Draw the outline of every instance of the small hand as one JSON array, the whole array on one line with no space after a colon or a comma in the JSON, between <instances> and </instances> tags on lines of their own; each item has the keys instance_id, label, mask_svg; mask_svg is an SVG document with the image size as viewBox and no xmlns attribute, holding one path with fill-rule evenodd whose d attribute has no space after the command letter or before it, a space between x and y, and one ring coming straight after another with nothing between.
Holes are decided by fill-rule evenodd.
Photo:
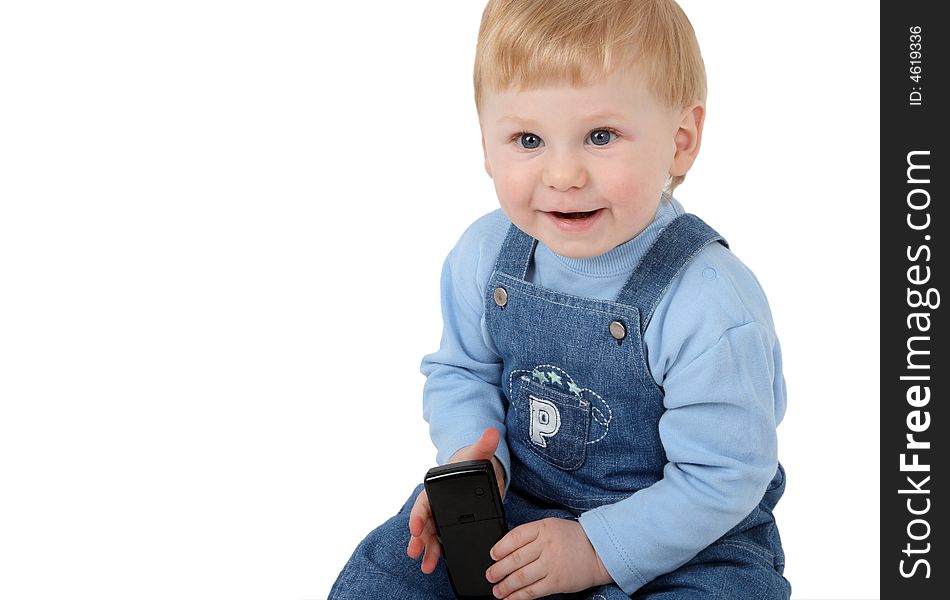
<instances>
[{"instance_id":1,"label":"small hand","mask_svg":"<svg viewBox=\"0 0 950 600\"><path fill-rule=\"evenodd\" d=\"M522 600L538 598L557 593L570 593L613 582L580 524L569 519L547 518L522 525L512 530L492 548L491 555L498 562L487 570L486 576L489 581L496 584L492 590L495 597L510 600Z\"/></svg>"},{"instance_id":2,"label":"small hand","mask_svg":"<svg viewBox=\"0 0 950 600\"><path fill-rule=\"evenodd\" d=\"M423 490L417 498L410 513L409 526L411 536L406 553L415 560L425 551L421 566L422 572L429 574L434 571L442 553L426 492ZM500 463L494 456L500 440L500 434L495 428L488 428L475 444L462 448L449 459L449 463L471 460L492 460L501 494L504 494L504 474Z\"/></svg>"}]
</instances>

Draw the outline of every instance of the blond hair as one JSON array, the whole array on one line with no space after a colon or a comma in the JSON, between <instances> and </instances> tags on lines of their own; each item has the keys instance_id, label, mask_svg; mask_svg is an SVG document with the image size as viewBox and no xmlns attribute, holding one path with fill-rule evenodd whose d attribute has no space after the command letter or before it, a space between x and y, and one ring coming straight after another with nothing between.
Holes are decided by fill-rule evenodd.
<instances>
[{"instance_id":1,"label":"blond hair","mask_svg":"<svg viewBox=\"0 0 950 600\"><path fill-rule=\"evenodd\" d=\"M502 91L514 86L524 89L565 81L577 87L608 75L619 66L635 63L647 77L649 86L657 100L672 108L683 108L697 101L706 102L706 78L704 65L694 30L681 8L672 0L489 0L483 13L477 44L474 72L475 103L479 111L484 90ZM677 176L672 179L668 189L673 190L685 177Z\"/></svg>"}]
</instances>

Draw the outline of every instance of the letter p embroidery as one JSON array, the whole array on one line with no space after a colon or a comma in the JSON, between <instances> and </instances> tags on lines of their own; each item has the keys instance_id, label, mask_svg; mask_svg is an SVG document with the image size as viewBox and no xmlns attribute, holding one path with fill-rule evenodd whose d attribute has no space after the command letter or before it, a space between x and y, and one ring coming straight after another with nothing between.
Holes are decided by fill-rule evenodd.
<instances>
[{"instance_id":1,"label":"letter p embroidery","mask_svg":"<svg viewBox=\"0 0 950 600\"><path fill-rule=\"evenodd\" d=\"M533 443L543 448L547 447L547 442L546 438L550 438L557 434L561 425L559 411L553 403L530 395L530 438Z\"/></svg>"}]
</instances>

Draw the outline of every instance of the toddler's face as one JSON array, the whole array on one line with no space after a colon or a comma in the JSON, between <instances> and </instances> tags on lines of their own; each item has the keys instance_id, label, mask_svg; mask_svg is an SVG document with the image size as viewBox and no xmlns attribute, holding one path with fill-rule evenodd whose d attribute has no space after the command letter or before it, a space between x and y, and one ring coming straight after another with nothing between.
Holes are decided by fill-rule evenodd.
<instances>
[{"instance_id":1,"label":"toddler's face","mask_svg":"<svg viewBox=\"0 0 950 600\"><path fill-rule=\"evenodd\" d=\"M616 70L603 81L582 87L571 87L569 83L520 91L512 88L500 93L484 91L480 116L487 172L493 180L502 209L513 223L560 255L579 259L598 256L638 235L653 219L668 175L685 174L698 148L704 110L698 104L683 111L666 107L653 97L636 66Z\"/></svg>"}]
</instances>

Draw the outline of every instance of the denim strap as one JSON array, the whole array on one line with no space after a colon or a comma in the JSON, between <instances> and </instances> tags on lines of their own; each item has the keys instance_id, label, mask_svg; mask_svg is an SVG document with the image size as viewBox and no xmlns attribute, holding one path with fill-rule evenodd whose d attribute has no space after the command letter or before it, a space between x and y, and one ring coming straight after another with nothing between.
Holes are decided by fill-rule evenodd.
<instances>
[{"instance_id":1,"label":"denim strap","mask_svg":"<svg viewBox=\"0 0 950 600\"><path fill-rule=\"evenodd\" d=\"M534 251L537 244L537 240L528 235L512 224L503 243L494 269L520 280L525 280Z\"/></svg>"},{"instance_id":2,"label":"denim strap","mask_svg":"<svg viewBox=\"0 0 950 600\"><path fill-rule=\"evenodd\" d=\"M683 214L672 220L659 234L619 293L616 302L638 308L641 316L641 335L645 330L657 305L672 281L687 263L708 244L717 241L728 247L728 243L720 235L697 216L690 214ZM537 244L536 240L512 224L509 229L496 262L495 270L521 280L525 280Z\"/></svg>"},{"instance_id":3,"label":"denim strap","mask_svg":"<svg viewBox=\"0 0 950 600\"><path fill-rule=\"evenodd\" d=\"M621 291L618 295L617 302L638 307L641 317L641 334L645 332L654 311L660 300L673 280L685 266L708 244L717 241L728 248L728 243L714 230L699 218L691 214L683 214L672 220L659 234L657 238L647 251Z\"/></svg>"}]
</instances>

